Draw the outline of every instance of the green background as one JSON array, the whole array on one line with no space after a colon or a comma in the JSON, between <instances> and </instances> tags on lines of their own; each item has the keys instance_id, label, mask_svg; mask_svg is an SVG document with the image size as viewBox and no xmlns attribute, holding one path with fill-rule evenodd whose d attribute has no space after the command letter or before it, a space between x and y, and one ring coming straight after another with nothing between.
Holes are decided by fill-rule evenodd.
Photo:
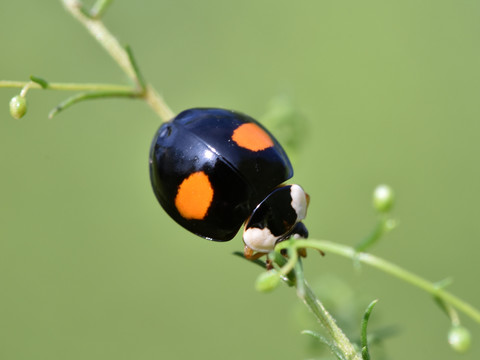
<instances>
[{"instance_id":1,"label":"green background","mask_svg":"<svg viewBox=\"0 0 480 360\"><path fill-rule=\"evenodd\" d=\"M455 281L448 289L475 305L480 307L478 274L480 179L479 163L480 143L480 2L463 0L345 1L220 1L117 1L110 8L104 21L123 42L131 45L145 77L162 93L175 112L195 106L212 106L236 109L261 119L276 96L288 96L308 121L308 130L297 139L305 145L295 156L295 180L312 195L307 224L312 237L353 245L369 232L375 222L370 196L377 183L388 183L397 191L395 214L401 225L372 251L434 281L451 276ZM207 242L181 229L162 211L151 191L148 172L148 148L160 121L143 102L130 100L93 101L73 107L49 121L46 114L68 93L30 91L27 117L19 121L9 118L8 101L18 90L0 89L0 292L0 360L205 359L303 359L321 356L301 330L314 328L292 290L283 286L271 294L258 294L252 286L261 269L231 254L243 248L240 236L228 243ZM374 359L479 359L480 326L462 315L463 324L472 330L473 347L465 356L452 351L445 340L450 323L427 294L381 272L364 267L356 272L350 261L328 253L324 258L311 251L305 263L306 278L323 289L321 299L341 295L331 306L338 316L360 323L360 313L374 297L380 300L372 316L371 330L394 329L381 347L373 349ZM125 76L81 26L64 11L59 1L29 1L0 1L0 79L27 80L31 73L51 81L126 83Z\"/></svg>"}]
</instances>

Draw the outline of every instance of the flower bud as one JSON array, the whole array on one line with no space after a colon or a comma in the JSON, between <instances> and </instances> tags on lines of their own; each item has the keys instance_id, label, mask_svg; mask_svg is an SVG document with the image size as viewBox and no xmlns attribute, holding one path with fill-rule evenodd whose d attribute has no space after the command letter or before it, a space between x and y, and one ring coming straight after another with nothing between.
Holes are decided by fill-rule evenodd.
<instances>
[{"instance_id":1,"label":"flower bud","mask_svg":"<svg viewBox=\"0 0 480 360\"><path fill-rule=\"evenodd\" d=\"M374 207L378 212L385 213L389 211L392 207L394 202L394 194L392 188L387 185L378 185L374 191L373 198L373 203Z\"/></svg>"},{"instance_id":2,"label":"flower bud","mask_svg":"<svg viewBox=\"0 0 480 360\"><path fill-rule=\"evenodd\" d=\"M462 326L455 326L450 329L448 336L448 341L451 347L456 351L460 353L464 353L470 348L471 342L471 335L468 329Z\"/></svg>"},{"instance_id":3,"label":"flower bud","mask_svg":"<svg viewBox=\"0 0 480 360\"><path fill-rule=\"evenodd\" d=\"M10 113L13 118L18 119L22 118L25 114L27 109L26 99L23 97L19 95L13 97L10 101L9 105L10 109Z\"/></svg>"},{"instance_id":4,"label":"flower bud","mask_svg":"<svg viewBox=\"0 0 480 360\"><path fill-rule=\"evenodd\" d=\"M262 292L269 292L273 290L277 287L280 282L280 274L275 270L269 270L269 271L262 273L257 279L255 285L256 290Z\"/></svg>"}]
</instances>

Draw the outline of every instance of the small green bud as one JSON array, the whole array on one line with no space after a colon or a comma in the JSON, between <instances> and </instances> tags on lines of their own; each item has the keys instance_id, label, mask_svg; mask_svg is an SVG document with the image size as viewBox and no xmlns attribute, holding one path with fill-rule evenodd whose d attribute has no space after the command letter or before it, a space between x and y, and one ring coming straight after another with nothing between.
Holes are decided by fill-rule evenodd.
<instances>
[{"instance_id":1,"label":"small green bud","mask_svg":"<svg viewBox=\"0 0 480 360\"><path fill-rule=\"evenodd\" d=\"M23 117L25 115L27 108L26 99L23 97L19 95L12 97L9 104L11 116L15 119L19 119Z\"/></svg>"},{"instance_id":2,"label":"small green bud","mask_svg":"<svg viewBox=\"0 0 480 360\"><path fill-rule=\"evenodd\" d=\"M456 351L460 353L464 353L470 348L471 342L471 335L468 329L462 326L455 326L450 329L448 336L448 341L451 347Z\"/></svg>"},{"instance_id":3,"label":"small green bud","mask_svg":"<svg viewBox=\"0 0 480 360\"><path fill-rule=\"evenodd\" d=\"M257 278L255 285L256 290L262 292L269 292L273 290L277 287L280 282L280 275L277 271L273 269L263 273Z\"/></svg>"},{"instance_id":4,"label":"small green bud","mask_svg":"<svg viewBox=\"0 0 480 360\"><path fill-rule=\"evenodd\" d=\"M374 191L373 198L373 204L375 209L379 212L385 213L389 211L392 207L394 202L394 194L392 188L387 185L378 185Z\"/></svg>"}]
</instances>

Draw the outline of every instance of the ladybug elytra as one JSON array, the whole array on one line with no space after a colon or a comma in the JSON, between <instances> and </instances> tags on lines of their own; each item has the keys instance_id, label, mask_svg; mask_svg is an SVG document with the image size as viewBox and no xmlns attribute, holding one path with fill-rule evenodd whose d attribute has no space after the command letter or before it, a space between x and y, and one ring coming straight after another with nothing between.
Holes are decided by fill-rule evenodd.
<instances>
[{"instance_id":1,"label":"ladybug elytra","mask_svg":"<svg viewBox=\"0 0 480 360\"><path fill-rule=\"evenodd\" d=\"M194 108L182 112L172 120L161 125L153 140L150 153L150 173L153 190L162 207L175 221L186 229L206 239L217 241L227 241L232 239L244 223L245 257L253 259L271 251L277 243L293 236L304 238L308 237L308 231L301 221L305 218L309 200L308 196L299 185L283 185L285 181L293 176L292 166L284 150L270 132L254 119L242 113L216 108Z\"/></svg>"}]
</instances>

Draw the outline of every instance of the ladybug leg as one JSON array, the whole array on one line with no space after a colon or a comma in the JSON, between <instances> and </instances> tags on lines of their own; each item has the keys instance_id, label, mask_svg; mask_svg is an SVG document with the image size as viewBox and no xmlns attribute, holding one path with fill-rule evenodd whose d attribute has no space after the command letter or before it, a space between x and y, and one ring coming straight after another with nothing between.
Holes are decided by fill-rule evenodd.
<instances>
[{"instance_id":1,"label":"ladybug leg","mask_svg":"<svg viewBox=\"0 0 480 360\"><path fill-rule=\"evenodd\" d=\"M266 261L266 268L267 270L271 270L275 267L273 267L273 263L272 260L268 259Z\"/></svg>"},{"instance_id":2,"label":"ladybug leg","mask_svg":"<svg viewBox=\"0 0 480 360\"><path fill-rule=\"evenodd\" d=\"M244 251L244 255L246 259L254 261L265 255L268 255L265 253L259 252L255 253L254 250L253 250L246 245L245 244ZM265 263L267 271L268 270L270 270L274 268L273 265L273 263L268 257Z\"/></svg>"},{"instance_id":3,"label":"ladybug leg","mask_svg":"<svg viewBox=\"0 0 480 360\"><path fill-rule=\"evenodd\" d=\"M307 257L307 253L306 248L299 248L298 250L297 248L297 253L300 257L305 258ZM286 258L288 258L287 250L286 249L282 249L281 252L282 255Z\"/></svg>"},{"instance_id":4,"label":"ladybug leg","mask_svg":"<svg viewBox=\"0 0 480 360\"><path fill-rule=\"evenodd\" d=\"M299 256L305 258L307 257L307 253L306 248L299 248L297 251Z\"/></svg>"},{"instance_id":5,"label":"ladybug leg","mask_svg":"<svg viewBox=\"0 0 480 360\"><path fill-rule=\"evenodd\" d=\"M265 255L266 255L266 253L258 252L255 253L253 249L252 249L246 245L244 247L244 257L249 260L256 260Z\"/></svg>"}]
</instances>

